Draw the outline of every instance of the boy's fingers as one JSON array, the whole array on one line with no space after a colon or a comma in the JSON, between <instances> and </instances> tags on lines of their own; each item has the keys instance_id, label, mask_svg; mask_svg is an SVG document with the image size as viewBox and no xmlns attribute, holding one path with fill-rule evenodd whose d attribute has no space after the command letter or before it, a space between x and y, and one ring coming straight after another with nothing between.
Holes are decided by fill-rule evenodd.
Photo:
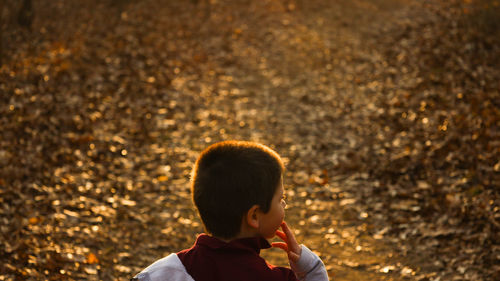
<instances>
[{"instance_id":1,"label":"boy's fingers","mask_svg":"<svg viewBox=\"0 0 500 281\"><path fill-rule=\"evenodd\" d=\"M286 222L283 221L281 225L282 228L284 233L285 233L287 238L290 243L297 243L294 236L292 232L286 223Z\"/></svg>"},{"instance_id":2,"label":"boy's fingers","mask_svg":"<svg viewBox=\"0 0 500 281\"><path fill-rule=\"evenodd\" d=\"M276 235L284 241L287 242L287 238L286 234L280 231L276 231Z\"/></svg>"},{"instance_id":3,"label":"boy's fingers","mask_svg":"<svg viewBox=\"0 0 500 281\"><path fill-rule=\"evenodd\" d=\"M279 248L283 249L283 250L288 252L288 247L286 243L280 242L275 242L271 244L272 247Z\"/></svg>"},{"instance_id":4,"label":"boy's fingers","mask_svg":"<svg viewBox=\"0 0 500 281\"><path fill-rule=\"evenodd\" d=\"M286 223L286 222L283 221L281 225L281 227L284 233L288 236L293 236L293 233L292 235L291 231Z\"/></svg>"}]
</instances>

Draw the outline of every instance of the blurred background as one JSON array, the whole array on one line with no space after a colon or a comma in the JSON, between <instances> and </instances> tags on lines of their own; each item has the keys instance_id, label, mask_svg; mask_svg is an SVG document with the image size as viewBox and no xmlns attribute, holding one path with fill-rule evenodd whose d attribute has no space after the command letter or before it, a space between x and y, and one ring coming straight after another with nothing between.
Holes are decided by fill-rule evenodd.
<instances>
[{"instance_id":1,"label":"blurred background","mask_svg":"<svg viewBox=\"0 0 500 281\"><path fill-rule=\"evenodd\" d=\"M298 239L321 256L334 280L500 280L500 59L500 3L492 0L435 1L399 0L355 0L351 1L301 0L202 0L180 1L156 0L2 0L0 8L0 280L127 280L156 259L191 246L203 228L189 197L189 172L199 152L214 142L231 139L259 141L274 148L286 162L287 221L294 229ZM286 255L272 248L262 254L274 264L287 266Z\"/></svg>"}]
</instances>

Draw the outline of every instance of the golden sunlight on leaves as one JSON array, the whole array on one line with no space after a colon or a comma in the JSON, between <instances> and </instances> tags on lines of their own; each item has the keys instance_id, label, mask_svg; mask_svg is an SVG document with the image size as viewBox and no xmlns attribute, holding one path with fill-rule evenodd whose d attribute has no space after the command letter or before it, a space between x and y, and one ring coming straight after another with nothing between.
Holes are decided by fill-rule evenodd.
<instances>
[{"instance_id":1,"label":"golden sunlight on leaves","mask_svg":"<svg viewBox=\"0 0 500 281\"><path fill-rule=\"evenodd\" d=\"M161 177L160 175L157 179L159 180L157 181L163 182L168 180L168 177L163 175Z\"/></svg>"},{"instance_id":2,"label":"golden sunlight on leaves","mask_svg":"<svg viewBox=\"0 0 500 281\"><path fill-rule=\"evenodd\" d=\"M84 261L88 264L95 264L99 263L99 261L96 255L92 253L89 253L86 258L86 261Z\"/></svg>"},{"instance_id":3,"label":"golden sunlight on leaves","mask_svg":"<svg viewBox=\"0 0 500 281\"><path fill-rule=\"evenodd\" d=\"M30 224L37 224L42 220L38 217L32 217L28 219L29 223Z\"/></svg>"}]
</instances>

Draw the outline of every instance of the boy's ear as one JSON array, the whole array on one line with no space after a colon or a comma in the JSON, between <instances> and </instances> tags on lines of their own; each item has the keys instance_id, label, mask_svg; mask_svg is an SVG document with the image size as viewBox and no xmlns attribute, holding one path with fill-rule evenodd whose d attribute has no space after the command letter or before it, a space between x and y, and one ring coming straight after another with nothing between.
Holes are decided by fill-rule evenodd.
<instances>
[{"instance_id":1,"label":"boy's ear","mask_svg":"<svg viewBox=\"0 0 500 281\"><path fill-rule=\"evenodd\" d=\"M253 205L247 212L246 218L247 224L253 228L259 229L259 216L258 212L260 207L257 205Z\"/></svg>"}]
</instances>

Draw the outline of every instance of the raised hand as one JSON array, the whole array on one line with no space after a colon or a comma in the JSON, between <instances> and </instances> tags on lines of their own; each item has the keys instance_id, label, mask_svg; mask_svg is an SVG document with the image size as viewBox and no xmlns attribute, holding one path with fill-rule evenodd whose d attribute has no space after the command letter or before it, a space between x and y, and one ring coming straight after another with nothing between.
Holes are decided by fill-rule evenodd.
<instances>
[{"instance_id":1,"label":"raised hand","mask_svg":"<svg viewBox=\"0 0 500 281\"><path fill-rule=\"evenodd\" d=\"M297 242L293 233L289 228L286 223L287 222L282 222L281 225L282 231L277 230L276 233L277 236L285 242L276 242L272 243L272 247L282 248L287 254L290 261L294 263L298 262L302 251L302 249Z\"/></svg>"}]
</instances>

